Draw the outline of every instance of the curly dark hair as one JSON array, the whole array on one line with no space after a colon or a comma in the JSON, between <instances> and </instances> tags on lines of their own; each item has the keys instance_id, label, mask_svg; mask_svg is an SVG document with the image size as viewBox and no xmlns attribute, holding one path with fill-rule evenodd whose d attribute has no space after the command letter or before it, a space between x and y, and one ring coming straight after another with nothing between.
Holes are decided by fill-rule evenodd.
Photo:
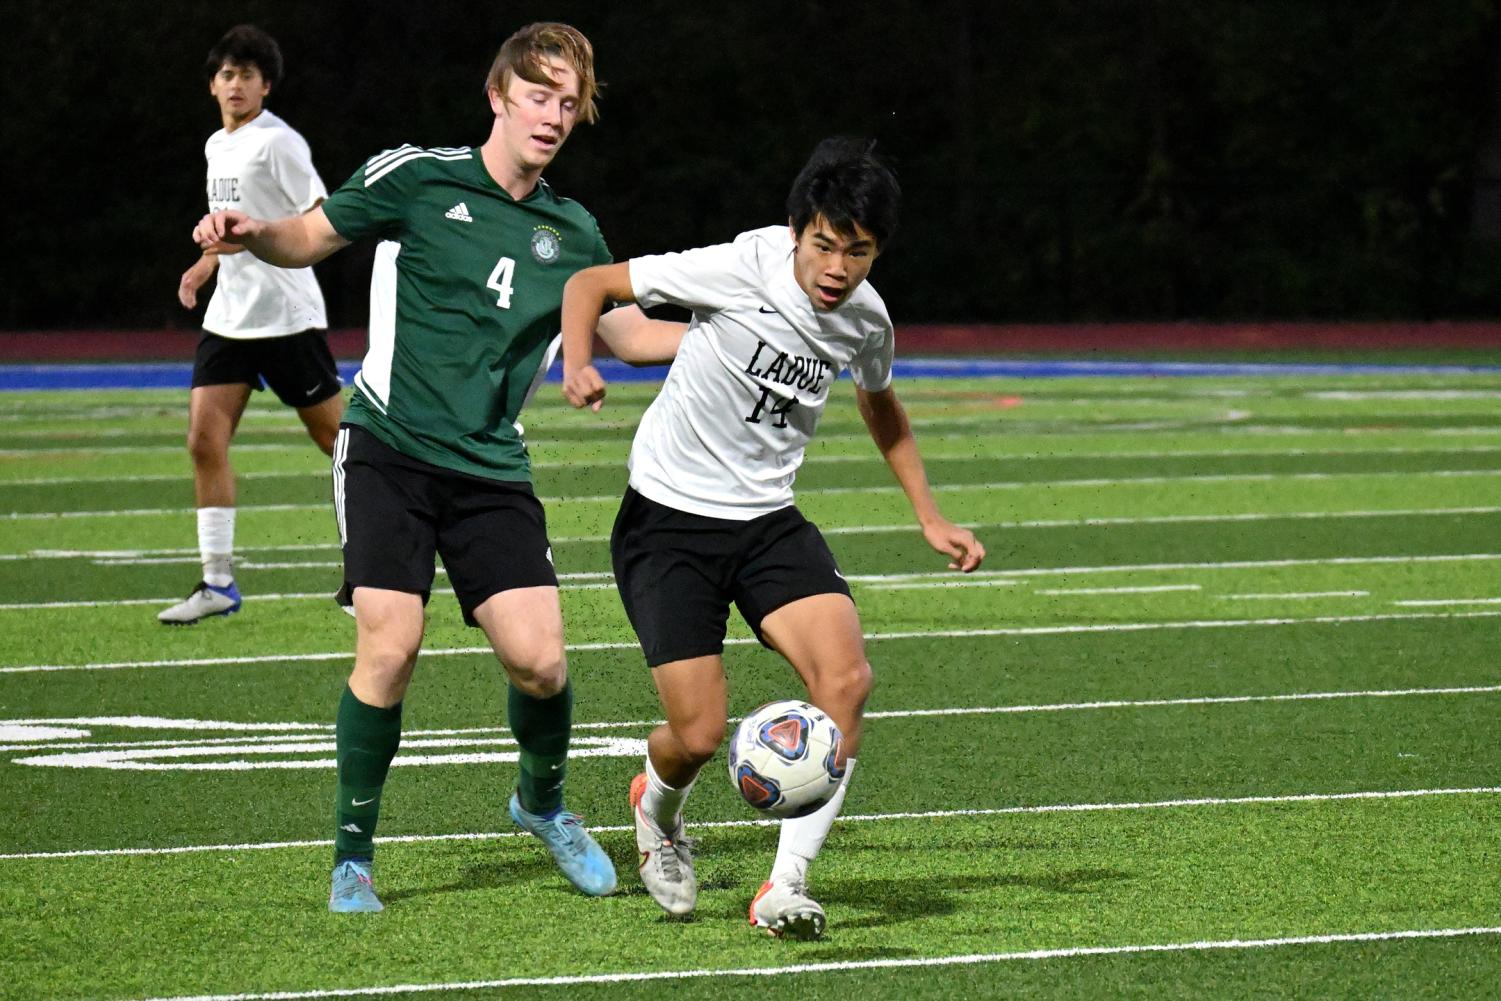
<instances>
[{"instance_id":1,"label":"curly dark hair","mask_svg":"<svg viewBox=\"0 0 1501 1001\"><path fill-rule=\"evenodd\" d=\"M246 24L237 26L229 30L209 52L204 68L206 77L211 80L226 62L240 66L255 65L266 83L274 86L281 78L283 70L283 58L278 44L274 38L258 27Z\"/></svg>"}]
</instances>

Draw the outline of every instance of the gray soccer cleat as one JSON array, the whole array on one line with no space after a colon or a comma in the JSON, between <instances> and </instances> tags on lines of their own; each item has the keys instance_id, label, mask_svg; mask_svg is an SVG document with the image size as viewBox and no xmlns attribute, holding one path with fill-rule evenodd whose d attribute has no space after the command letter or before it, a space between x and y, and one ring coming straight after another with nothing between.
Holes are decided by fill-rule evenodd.
<instances>
[{"instance_id":1,"label":"gray soccer cleat","mask_svg":"<svg viewBox=\"0 0 1501 1001\"><path fill-rule=\"evenodd\" d=\"M697 885L693 861L694 841L685 836L680 818L674 831L670 835L644 814L639 805L647 783L647 776L643 773L636 776L631 783L629 799L634 817L637 846L641 859L639 868L643 883L654 900L672 916L687 916L696 907Z\"/></svg>"},{"instance_id":2,"label":"gray soccer cleat","mask_svg":"<svg viewBox=\"0 0 1501 1001\"><path fill-rule=\"evenodd\" d=\"M200 581L185 600L160 612L157 617L161 623L171 625L193 625L203 618L233 614L241 608L242 598L233 581L227 587L219 587Z\"/></svg>"},{"instance_id":3,"label":"gray soccer cleat","mask_svg":"<svg viewBox=\"0 0 1501 1001\"><path fill-rule=\"evenodd\" d=\"M826 922L823 908L808 896L805 882L792 880L764 882L750 906L749 917L751 925L766 929L773 936L802 940L815 940L822 937Z\"/></svg>"}]
</instances>

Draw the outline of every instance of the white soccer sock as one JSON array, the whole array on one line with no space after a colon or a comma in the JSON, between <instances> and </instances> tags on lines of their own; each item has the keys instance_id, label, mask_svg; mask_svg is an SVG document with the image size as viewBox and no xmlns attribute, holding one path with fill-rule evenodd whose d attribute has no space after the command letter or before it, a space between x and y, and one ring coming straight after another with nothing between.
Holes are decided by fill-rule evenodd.
<instances>
[{"instance_id":1,"label":"white soccer sock","mask_svg":"<svg viewBox=\"0 0 1501 1001\"><path fill-rule=\"evenodd\" d=\"M232 557L236 508L230 507L205 507L197 509L197 525L200 555L203 567L203 578L206 583L218 587L225 587L233 582Z\"/></svg>"},{"instance_id":2,"label":"white soccer sock","mask_svg":"<svg viewBox=\"0 0 1501 1001\"><path fill-rule=\"evenodd\" d=\"M670 833L677 828L682 807L694 784L691 780L686 787L679 789L666 784L657 773L648 754L645 765L647 784L641 800L641 808L644 814L666 832Z\"/></svg>"},{"instance_id":3,"label":"white soccer sock","mask_svg":"<svg viewBox=\"0 0 1501 1001\"><path fill-rule=\"evenodd\" d=\"M847 758L844 778L830 800L813 813L804 817L785 819L781 822L778 849L770 877L771 881L789 880L799 882L806 881L808 866L819 853L841 808L855 768L856 758Z\"/></svg>"}]
</instances>

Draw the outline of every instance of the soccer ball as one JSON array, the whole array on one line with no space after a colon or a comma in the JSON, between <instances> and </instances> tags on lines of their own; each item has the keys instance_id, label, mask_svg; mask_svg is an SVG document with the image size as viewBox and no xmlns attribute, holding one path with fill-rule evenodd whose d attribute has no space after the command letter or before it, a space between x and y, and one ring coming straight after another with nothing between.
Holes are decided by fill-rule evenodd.
<instances>
[{"instance_id":1,"label":"soccer ball","mask_svg":"<svg viewBox=\"0 0 1501 1001\"><path fill-rule=\"evenodd\" d=\"M755 809L778 818L798 817L812 813L828 801L838 787L845 769L835 763L842 746L842 736L837 726L819 709L803 701L786 700L767 703L743 718L729 747L728 762L730 779L743 798Z\"/></svg>"}]
</instances>

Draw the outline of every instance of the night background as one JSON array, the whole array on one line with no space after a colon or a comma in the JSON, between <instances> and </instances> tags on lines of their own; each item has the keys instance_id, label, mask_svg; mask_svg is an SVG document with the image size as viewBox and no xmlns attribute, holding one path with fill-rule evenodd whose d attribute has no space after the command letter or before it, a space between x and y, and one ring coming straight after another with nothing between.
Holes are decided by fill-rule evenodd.
<instances>
[{"instance_id":1,"label":"night background","mask_svg":"<svg viewBox=\"0 0 1501 1001\"><path fill-rule=\"evenodd\" d=\"M220 125L202 65L207 51L232 24L255 22L280 40L287 73L266 104L308 138L316 166L331 191L372 154L395 145L478 145L489 133L482 81L499 43L518 26L539 19L573 22L594 41L603 90L599 125L578 127L546 178L595 213L617 259L726 241L744 229L780 221L787 185L817 140L833 132L871 135L895 161L907 195L902 228L872 277L899 323L1489 319L1501 304L1501 22L1494 2L1103 2L669 3L370 2L361 4L5 3L3 13L7 217L1 330L196 328L200 317L175 303L178 276L197 256L188 232L205 209L203 142ZM335 328L364 323L371 247L353 246L318 268Z\"/></svg>"}]
</instances>

